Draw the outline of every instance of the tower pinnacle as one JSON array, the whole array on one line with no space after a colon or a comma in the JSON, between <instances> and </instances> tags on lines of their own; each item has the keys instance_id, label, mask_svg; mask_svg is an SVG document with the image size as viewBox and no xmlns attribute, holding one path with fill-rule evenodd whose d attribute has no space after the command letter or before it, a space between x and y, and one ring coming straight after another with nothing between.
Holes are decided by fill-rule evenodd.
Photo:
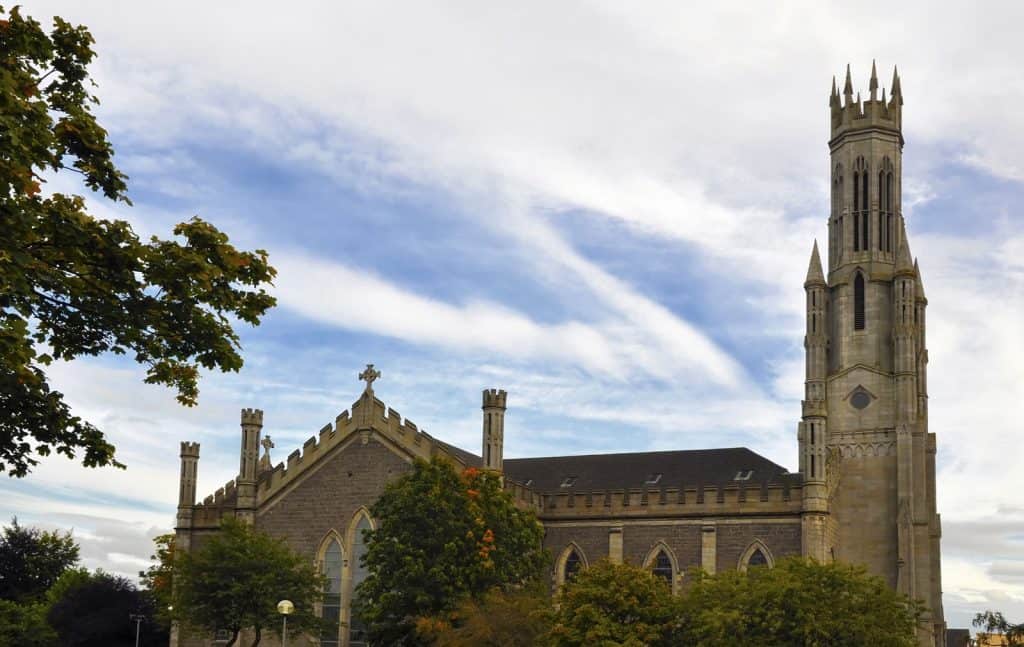
<instances>
[{"instance_id":1,"label":"tower pinnacle","mask_svg":"<svg viewBox=\"0 0 1024 647\"><path fill-rule=\"evenodd\" d=\"M813 246L805 283L805 287L812 285L827 285L825 280L817 244L817 240L815 239Z\"/></svg>"},{"instance_id":2,"label":"tower pinnacle","mask_svg":"<svg viewBox=\"0 0 1024 647\"><path fill-rule=\"evenodd\" d=\"M925 294L918 261L915 257L914 261L915 283L915 292L918 299L925 299Z\"/></svg>"},{"instance_id":3,"label":"tower pinnacle","mask_svg":"<svg viewBox=\"0 0 1024 647\"><path fill-rule=\"evenodd\" d=\"M852 100L853 90L851 72L849 62L847 66L846 75L844 89L844 95L846 98L846 103L848 106L851 100Z\"/></svg>"},{"instance_id":4,"label":"tower pinnacle","mask_svg":"<svg viewBox=\"0 0 1024 647\"><path fill-rule=\"evenodd\" d=\"M877 77L876 64L874 59L872 65L871 75L869 83L869 90L871 93L871 101L876 101L876 93L878 89L878 81Z\"/></svg>"},{"instance_id":5,"label":"tower pinnacle","mask_svg":"<svg viewBox=\"0 0 1024 647\"><path fill-rule=\"evenodd\" d=\"M892 100L899 105L903 105L903 100L900 80L897 67L894 65L893 81L892 79L891 92Z\"/></svg>"},{"instance_id":6,"label":"tower pinnacle","mask_svg":"<svg viewBox=\"0 0 1024 647\"><path fill-rule=\"evenodd\" d=\"M896 257L895 275L908 275L913 276L915 272L914 265L907 241L905 227L900 241Z\"/></svg>"}]
</instances>

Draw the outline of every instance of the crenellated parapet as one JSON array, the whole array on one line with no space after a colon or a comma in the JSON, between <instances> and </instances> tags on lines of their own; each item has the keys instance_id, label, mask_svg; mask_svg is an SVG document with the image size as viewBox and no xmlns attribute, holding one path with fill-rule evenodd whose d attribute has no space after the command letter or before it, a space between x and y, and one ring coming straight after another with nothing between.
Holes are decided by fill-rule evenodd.
<instances>
[{"instance_id":1,"label":"crenellated parapet","mask_svg":"<svg viewBox=\"0 0 1024 647\"><path fill-rule=\"evenodd\" d=\"M290 454L286 461L261 474L257 487L257 501L261 504L297 480L322 458L338 447L354 442L367 443L372 438L399 446L415 457L427 460L440 453L461 464L466 462L416 425L372 395L364 392L363 396L349 409L339 414L334 421L323 426L316 435L306 439L301 449L297 449Z\"/></svg>"},{"instance_id":2,"label":"crenellated parapet","mask_svg":"<svg viewBox=\"0 0 1024 647\"><path fill-rule=\"evenodd\" d=\"M868 98L862 99L860 92L854 93L852 79L849 64L847 68L842 98L841 98L834 78L830 97L831 119L831 137L833 142L850 132L869 129L874 129L891 131L903 141L901 133L903 97L898 72L894 67L892 82L890 88L891 97L887 99L885 88L881 88L880 96L876 69L873 61Z\"/></svg>"},{"instance_id":3,"label":"crenellated parapet","mask_svg":"<svg viewBox=\"0 0 1024 647\"><path fill-rule=\"evenodd\" d=\"M245 408L241 410L241 422L242 426L251 425L262 427L263 425L263 411L259 409L249 408Z\"/></svg>"},{"instance_id":4,"label":"crenellated parapet","mask_svg":"<svg viewBox=\"0 0 1024 647\"><path fill-rule=\"evenodd\" d=\"M511 485L514 496L533 505L543 520L613 515L617 518L659 517L664 515L687 516L795 514L801 511L803 483L797 475L790 475L777 482L716 484L712 485L688 485L641 488L626 488L577 492L572 490L554 493L534 493L520 484Z\"/></svg>"},{"instance_id":5,"label":"crenellated parapet","mask_svg":"<svg viewBox=\"0 0 1024 647\"><path fill-rule=\"evenodd\" d=\"M492 388L483 390L483 396L482 407L485 409L491 408L506 409L507 395L505 390Z\"/></svg>"}]
</instances>

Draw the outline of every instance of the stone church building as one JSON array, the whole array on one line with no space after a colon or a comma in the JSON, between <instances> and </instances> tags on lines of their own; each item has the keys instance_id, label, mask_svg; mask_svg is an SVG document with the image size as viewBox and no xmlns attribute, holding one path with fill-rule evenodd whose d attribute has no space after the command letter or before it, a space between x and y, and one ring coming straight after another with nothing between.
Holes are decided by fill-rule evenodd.
<instances>
[{"instance_id":1,"label":"stone church building","mask_svg":"<svg viewBox=\"0 0 1024 647\"><path fill-rule=\"evenodd\" d=\"M901 207L903 96L895 72L887 99L872 68L868 99L854 94L848 68L842 96L834 84L831 95L830 180L832 187L826 271L815 242L806 278L806 389L796 433L800 470L795 474L746 448L734 448L509 459L502 457L507 399L505 390L483 390L481 455L455 447L426 433L376 397L371 384L380 374L371 366L359 377L367 382L362 396L280 464L271 466L261 410L242 410L240 468L237 478L200 502L195 501L199 445L181 444L181 479L176 529L178 546L189 551L215 531L222 516L236 516L287 542L318 565L330 583L321 613L340 621L339 633L305 643L337 647L365 646L361 623L350 611L353 588L366 576L358 561L364 550L360 530L375 526L368 510L387 482L409 470L413 459L444 456L460 466L479 466L503 472L507 488L522 505L534 509L545 529L545 544L552 554L552 585L601 558L644 565L679 590L685 569L697 566L711 572L772 564L784 556L797 555L862 564L899 591L924 601L929 610L920 633L920 645L944 645L945 629L941 597L940 522L935 499L935 435L928 432L926 301L920 272L909 248ZM218 639L173 636L172 645L214 645Z\"/></svg>"}]
</instances>

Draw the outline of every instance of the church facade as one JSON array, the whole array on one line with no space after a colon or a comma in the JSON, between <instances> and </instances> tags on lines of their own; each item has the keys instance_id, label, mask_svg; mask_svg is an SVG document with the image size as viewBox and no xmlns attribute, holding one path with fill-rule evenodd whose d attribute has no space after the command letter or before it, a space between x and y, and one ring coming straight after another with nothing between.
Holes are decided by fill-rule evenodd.
<instances>
[{"instance_id":1,"label":"church facade","mask_svg":"<svg viewBox=\"0 0 1024 647\"><path fill-rule=\"evenodd\" d=\"M320 612L340 622L339 634L288 642L329 647L365 646L361 623L351 612L352 591L365 575L358 562L364 550L360 530L375 527L369 509L388 482L409 470L415 458L445 457L457 465L502 471L507 488L521 505L534 510L545 529L545 546L552 552L552 585L601 558L644 565L678 591L686 568L700 567L709 572L771 564L784 556L797 555L862 564L899 591L923 600L929 611L919 632L921 646L943 646L945 631L941 597L940 524L935 498L935 435L928 432L926 301L920 270L910 251L901 210L902 136L902 92L895 72L888 100L872 68L868 99L855 98L848 69L842 96L834 84L831 97L830 178L832 190L826 271L815 242L806 279L806 382L797 436L799 471L794 473L745 448L504 459L503 448L507 393L496 389L483 390L481 455L457 448L429 435L377 398L371 385L380 374L370 366L359 377L367 382L361 397L280 464L271 466L261 410L242 410L239 476L197 504L198 443L183 443L176 535L180 550L193 550L215 531L223 516L235 516L285 541L318 565L330 584ZM216 637L200 638L174 634L171 645L216 645Z\"/></svg>"}]
</instances>

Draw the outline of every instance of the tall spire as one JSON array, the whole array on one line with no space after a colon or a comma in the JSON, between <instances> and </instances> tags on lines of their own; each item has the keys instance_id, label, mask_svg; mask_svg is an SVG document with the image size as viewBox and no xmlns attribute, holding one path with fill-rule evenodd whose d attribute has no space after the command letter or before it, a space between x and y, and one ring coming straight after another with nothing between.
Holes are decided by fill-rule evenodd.
<instances>
[{"instance_id":1,"label":"tall spire","mask_svg":"<svg viewBox=\"0 0 1024 647\"><path fill-rule=\"evenodd\" d=\"M916 257L914 260L915 284L915 288L916 297L921 300L926 300L919 265Z\"/></svg>"},{"instance_id":2,"label":"tall spire","mask_svg":"<svg viewBox=\"0 0 1024 647\"><path fill-rule=\"evenodd\" d=\"M892 100L899 105L903 105L903 100L902 96L900 80L897 67L895 65L891 89Z\"/></svg>"},{"instance_id":3,"label":"tall spire","mask_svg":"<svg viewBox=\"0 0 1024 647\"><path fill-rule=\"evenodd\" d=\"M805 287L813 285L827 285L824 276L816 239L815 240L813 246L805 283Z\"/></svg>"},{"instance_id":4,"label":"tall spire","mask_svg":"<svg viewBox=\"0 0 1024 647\"><path fill-rule=\"evenodd\" d=\"M849 62L847 66L846 75L844 89L843 93L846 99L846 105L848 105L852 102L853 90L851 72Z\"/></svg>"},{"instance_id":5,"label":"tall spire","mask_svg":"<svg viewBox=\"0 0 1024 647\"><path fill-rule=\"evenodd\" d=\"M896 257L895 275L906 275L913 276L915 271L914 266L907 239L905 227L903 225Z\"/></svg>"},{"instance_id":6,"label":"tall spire","mask_svg":"<svg viewBox=\"0 0 1024 647\"><path fill-rule=\"evenodd\" d=\"M871 94L871 100L873 103L876 99L876 94L878 87L878 83L876 67L875 61L873 58L872 66L871 75L869 83L869 90Z\"/></svg>"}]
</instances>

